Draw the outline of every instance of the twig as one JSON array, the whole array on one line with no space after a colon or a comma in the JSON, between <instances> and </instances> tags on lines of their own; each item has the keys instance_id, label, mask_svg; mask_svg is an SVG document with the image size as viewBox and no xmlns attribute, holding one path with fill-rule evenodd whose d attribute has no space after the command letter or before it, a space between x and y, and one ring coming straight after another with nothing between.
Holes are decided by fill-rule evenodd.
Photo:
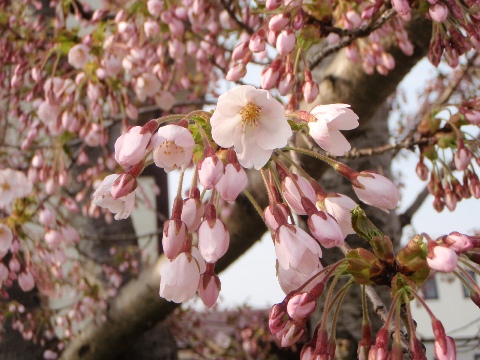
<instances>
[{"instance_id":1,"label":"twig","mask_svg":"<svg viewBox=\"0 0 480 360\"><path fill-rule=\"evenodd\" d=\"M252 35L254 32L252 28L251 28L237 17L235 13L230 6L232 2L227 3L227 1L225 0L220 0L221 3L224 8L233 20L242 28L246 30L249 35Z\"/></svg>"},{"instance_id":2,"label":"twig","mask_svg":"<svg viewBox=\"0 0 480 360\"><path fill-rule=\"evenodd\" d=\"M324 25L319 22L315 22L325 29L345 36L341 39L335 44L329 45L323 48L313 59L308 65L310 69L317 67L324 58L329 55L351 44L355 39L366 37L379 28L394 16L396 15L396 11L392 9L389 9L382 14L377 22L372 25L371 23L360 27L356 29L347 31L346 30L338 29L336 32L335 29L337 29L332 27L327 29Z\"/></svg>"}]
</instances>

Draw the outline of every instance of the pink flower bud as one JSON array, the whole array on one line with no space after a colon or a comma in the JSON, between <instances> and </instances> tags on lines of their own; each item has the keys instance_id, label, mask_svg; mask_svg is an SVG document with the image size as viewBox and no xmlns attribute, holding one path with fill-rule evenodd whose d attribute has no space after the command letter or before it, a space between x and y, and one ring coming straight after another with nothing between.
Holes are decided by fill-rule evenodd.
<instances>
[{"instance_id":1,"label":"pink flower bud","mask_svg":"<svg viewBox=\"0 0 480 360\"><path fill-rule=\"evenodd\" d=\"M147 5L148 10L151 15L154 16L159 16L163 10L164 2L161 0L148 0Z\"/></svg>"},{"instance_id":2,"label":"pink flower bud","mask_svg":"<svg viewBox=\"0 0 480 360\"><path fill-rule=\"evenodd\" d=\"M182 221L178 220L171 219L166 221L164 225L163 235L162 242L163 250L166 257L172 260L181 252L184 244L186 240L186 225Z\"/></svg>"},{"instance_id":3,"label":"pink flower bud","mask_svg":"<svg viewBox=\"0 0 480 360\"><path fill-rule=\"evenodd\" d=\"M408 1L409 0L391 0L391 4L392 6L398 14L403 15L410 13L410 7Z\"/></svg>"},{"instance_id":4,"label":"pink flower bud","mask_svg":"<svg viewBox=\"0 0 480 360\"><path fill-rule=\"evenodd\" d=\"M132 166L140 162L144 157L146 153L146 149L152 137L152 132L142 132L142 126L135 126L131 128L124 134L119 137L115 143L115 158L119 164L126 167L128 166Z\"/></svg>"},{"instance_id":5,"label":"pink flower bud","mask_svg":"<svg viewBox=\"0 0 480 360\"><path fill-rule=\"evenodd\" d=\"M246 67L243 63L239 63L234 65L234 66L230 68L225 78L226 80L231 81L237 81L244 77L245 76L247 71Z\"/></svg>"},{"instance_id":6,"label":"pink flower bud","mask_svg":"<svg viewBox=\"0 0 480 360\"><path fill-rule=\"evenodd\" d=\"M204 304L207 308L211 308L216 302L218 298L221 287L220 280L217 275L209 275L205 273L200 276L199 286L198 289L198 293Z\"/></svg>"},{"instance_id":7,"label":"pink flower bud","mask_svg":"<svg viewBox=\"0 0 480 360\"><path fill-rule=\"evenodd\" d=\"M253 34L249 42L249 48L251 52L257 53L261 52L265 50L265 31L260 29L257 33Z\"/></svg>"},{"instance_id":8,"label":"pink flower bud","mask_svg":"<svg viewBox=\"0 0 480 360\"><path fill-rule=\"evenodd\" d=\"M296 37L294 33L293 33L291 29L286 29L281 32L277 38L276 43L276 48L279 53L283 55L287 55L291 53L295 47L296 43Z\"/></svg>"},{"instance_id":9,"label":"pink flower bud","mask_svg":"<svg viewBox=\"0 0 480 360\"><path fill-rule=\"evenodd\" d=\"M135 177L128 173L123 173L114 181L112 185L111 194L114 200L124 197L134 192L137 186L137 182Z\"/></svg>"},{"instance_id":10,"label":"pink flower bud","mask_svg":"<svg viewBox=\"0 0 480 360\"><path fill-rule=\"evenodd\" d=\"M272 63L272 66L267 67L262 74L260 79L261 83L261 87L266 90L268 90L276 86L280 76L278 69L275 69Z\"/></svg>"},{"instance_id":11,"label":"pink flower bud","mask_svg":"<svg viewBox=\"0 0 480 360\"><path fill-rule=\"evenodd\" d=\"M210 190L216 185L223 175L224 169L223 163L212 151L211 155L204 158L199 162L198 167L198 174L200 183L205 189Z\"/></svg>"},{"instance_id":12,"label":"pink flower bud","mask_svg":"<svg viewBox=\"0 0 480 360\"><path fill-rule=\"evenodd\" d=\"M448 246L448 247L452 249L458 253L463 253L468 251L473 248L473 244L471 240L468 236L455 231L444 237L443 240Z\"/></svg>"},{"instance_id":13,"label":"pink flower bud","mask_svg":"<svg viewBox=\"0 0 480 360\"><path fill-rule=\"evenodd\" d=\"M271 31L276 32L282 31L287 25L289 23L290 19L290 14L286 14L283 13L275 15L270 19L268 27Z\"/></svg>"},{"instance_id":14,"label":"pink flower bud","mask_svg":"<svg viewBox=\"0 0 480 360\"><path fill-rule=\"evenodd\" d=\"M282 189L283 195L288 204L295 213L299 215L306 215L307 213L302 204L301 199L303 197L307 197L312 203L316 202L316 195L315 191L312 186L304 177L297 175L293 174L293 177L287 176L282 182ZM303 195L298 191L299 187Z\"/></svg>"},{"instance_id":15,"label":"pink flower bud","mask_svg":"<svg viewBox=\"0 0 480 360\"><path fill-rule=\"evenodd\" d=\"M285 72L281 77L279 81L278 88L280 95L285 96L289 94L292 90L295 84L295 78L294 74L290 72Z\"/></svg>"},{"instance_id":16,"label":"pink flower bud","mask_svg":"<svg viewBox=\"0 0 480 360\"><path fill-rule=\"evenodd\" d=\"M429 267L434 270L447 273L451 272L456 268L458 260L458 256L454 250L450 248L438 245L434 246L429 246L428 254L426 259Z\"/></svg>"},{"instance_id":17,"label":"pink flower bud","mask_svg":"<svg viewBox=\"0 0 480 360\"><path fill-rule=\"evenodd\" d=\"M362 187L357 187L359 186L353 183L353 190L361 201L365 203L379 208L388 213L388 209L392 209L396 207L401 197L398 188L390 180L383 176L370 171L363 171L355 178Z\"/></svg>"},{"instance_id":18,"label":"pink flower bud","mask_svg":"<svg viewBox=\"0 0 480 360\"><path fill-rule=\"evenodd\" d=\"M416 173L420 180L425 181L428 179L429 170L427 166L423 163L423 159L421 159L417 165L416 168Z\"/></svg>"},{"instance_id":19,"label":"pink flower bud","mask_svg":"<svg viewBox=\"0 0 480 360\"><path fill-rule=\"evenodd\" d=\"M342 231L339 226L337 222L331 215L326 213L322 211L318 211L310 216L307 222L310 230L313 236L318 240L320 244L326 248L338 247L344 244L344 237Z\"/></svg>"},{"instance_id":20,"label":"pink flower bud","mask_svg":"<svg viewBox=\"0 0 480 360\"><path fill-rule=\"evenodd\" d=\"M237 61L243 59L250 51L249 46L249 42L245 41L243 42L242 42L235 47L232 53L232 59L233 61Z\"/></svg>"},{"instance_id":21,"label":"pink flower bud","mask_svg":"<svg viewBox=\"0 0 480 360\"><path fill-rule=\"evenodd\" d=\"M435 340L434 349L435 355L438 360L455 360L456 358L456 346L455 342L452 337L447 336L446 339L446 349L443 349L439 342Z\"/></svg>"},{"instance_id":22,"label":"pink flower bud","mask_svg":"<svg viewBox=\"0 0 480 360\"><path fill-rule=\"evenodd\" d=\"M208 204L206 210L206 220L202 222L198 230L198 239L199 237L198 246L199 250L205 260L210 263L215 263L225 254L228 249L230 241L230 237L227 229L224 223L220 219L216 218L214 205Z\"/></svg>"},{"instance_id":23,"label":"pink flower bud","mask_svg":"<svg viewBox=\"0 0 480 360\"><path fill-rule=\"evenodd\" d=\"M223 176L221 178L215 186L215 187L222 198L229 203L233 203L239 194L246 186L248 182L247 174L243 168L237 163L236 164L228 163L225 167Z\"/></svg>"},{"instance_id":24,"label":"pink flower bud","mask_svg":"<svg viewBox=\"0 0 480 360\"><path fill-rule=\"evenodd\" d=\"M160 31L160 27L158 23L158 22L155 21L150 19L144 22L144 31L146 36L149 37L154 37L158 35Z\"/></svg>"},{"instance_id":25,"label":"pink flower bud","mask_svg":"<svg viewBox=\"0 0 480 360\"><path fill-rule=\"evenodd\" d=\"M264 215L265 221L267 225L270 229L271 231L275 231L280 225L276 218L274 214L274 211L279 211L283 214L283 218L286 220L288 217L288 213L287 209L285 205L280 203L276 203L278 204L269 205L264 211Z\"/></svg>"},{"instance_id":26,"label":"pink flower bud","mask_svg":"<svg viewBox=\"0 0 480 360\"><path fill-rule=\"evenodd\" d=\"M449 12L447 6L442 2L440 1L436 3L436 4L429 7L429 14L432 19L433 20L439 22L443 22L445 21L447 17Z\"/></svg>"},{"instance_id":27,"label":"pink flower bud","mask_svg":"<svg viewBox=\"0 0 480 360\"><path fill-rule=\"evenodd\" d=\"M316 302L309 294L304 292L305 293L300 293L296 294L288 301L287 306L287 311L290 317L296 321L305 321L312 314L316 307Z\"/></svg>"},{"instance_id":28,"label":"pink flower bud","mask_svg":"<svg viewBox=\"0 0 480 360\"><path fill-rule=\"evenodd\" d=\"M267 9L271 10L275 10L276 9L281 5L283 0L266 0L266 4L265 4Z\"/></svg>"},{"instance_id":29,"label":"pink flower bud","mask_svg":"<svg viewBox=\"0 0 480 360\"><path fill-rule=\"evenodd\" d=\"M470 150L469 150L464 146L461 146L459 141L459 145L457 150L454 155L454 163L457 170L462 171L466 170L468 167L472 159L472 154ZM462 144L463 145L463 141Z\"/></svg>"},{"instance_id":30,"label":"pink flower bud","mask_svg":"<svg viewBox=\"0 0 480 360\"><path fill-rule=\"evenodd\" d=\"M307 103L312 103L318 97L319 93L319 87L317 83L312 80L308 80L302 85L302 90L304 98Z\"/></svg>"},{"instance_id":31,"label":"pink flower bud","mask_svg":"<svg viewBox=\"0 0 480 360\"><path fill-rule=\"evenodd\" d=\"M33 276L30 271L26 270L24 271L26 272L21 272L18 276L18 283L21 289L25 292L31 291L35 286L35 281Z\"/></svg>"},{"instance_id":32,"label":"pink flower bud","mask_svg":"<svg viewBox=\"0 0 480 360\"><path fill-rule=\"evenodd\" d=\"M187 227L189 234L197 230L199 226L205 211L203 203L198 199L194 198L185 199L182 210L181 219Z\"/></svg>"}]
</instances>

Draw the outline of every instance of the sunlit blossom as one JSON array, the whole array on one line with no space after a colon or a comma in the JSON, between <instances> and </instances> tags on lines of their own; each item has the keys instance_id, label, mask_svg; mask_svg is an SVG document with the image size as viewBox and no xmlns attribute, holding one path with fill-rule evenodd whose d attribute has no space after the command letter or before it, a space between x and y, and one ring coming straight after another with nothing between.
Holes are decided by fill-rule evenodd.
<instances>
[{"instance_id":1,"label":"sunlit blossom","mask_svg":"<svg viewBox=\"0 0 480 360\"><path fill-rule=\"evenodd\" d=\"M286 119L283 106L265 90L261 90L249 85L244 85L230 90L220 96L216 109L210 120L213 140L219 145L226 148L234 146L239 162L243 167L259 169L267 163L271 156L274 149L285 147L292 133L291 129Z\"/></svg>"}]
</instances>

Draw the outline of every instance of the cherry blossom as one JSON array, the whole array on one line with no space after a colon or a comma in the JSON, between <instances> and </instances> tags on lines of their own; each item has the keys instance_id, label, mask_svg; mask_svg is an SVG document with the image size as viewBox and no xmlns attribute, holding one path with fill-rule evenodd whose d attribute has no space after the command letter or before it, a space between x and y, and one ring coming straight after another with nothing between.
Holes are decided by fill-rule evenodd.
<instances>
[{"instance_id":1,"label":"cherry blossom","mask_svg":"<svg viewBox=\"0 0 480 360\"><path fill-rule=\"evenodd\" d=\"M142 127L136 126L131 128L124 134L119 137L115 143L115 159L123 166L133 166L142 160L145 156L146 150L152 136L151 132L144 132Z\"/></svg>"},{"instance_id":2,"label":"cherry blossom","mask_svg":"<svg viewBox=\"0 0 480 360\"><path fill-rule=\"evenodd\" d=\"M195 257L188 253L183 252L174 259L165 261L160 270L160 274L161 278L160 283L160 296L164 298L168 301L179 303L187 301L193 298L197 290L200 279L200 267Z\"/></svg>"},{"instance_id":3,"label":"cherry blossom","mask_svg":"<svg viewBox=\"0 0 480 360\"><path fill-rule=\"evenodd\" d=\"M267 163L274 149L280 148L285 146L292 133L291 129L285 117L284 109L281 104L270 95L268 91L257 89L252 86L244 85L230 90L220 96L215 111L210 120L213 140L219 145L226 148L234 146L239 162L243 167L259 169Z\"/></svg>"},{"instance_id":4,"label":"cherry blossom","mask_svg":"<svg viewBox=\"0 0 480 360\"><path fill-rule=\"evenodd\" d=\"M0 207L4 207L9 205L12 201L18 198L23 198L27 196L31 193L33 185L27 178L23 172L12 170L14 169L0 169Z\"/></svg>"},{"instance_id":5,"label":"cherry blossom","mask_svg":"<svg viewBox=\"0 0 480 360\"><path fill-rule=\"evenodd\" d=\"M358 187L355 183L353 186L354 191L361 201L365 203L379 208L388 213L388 209L392 209L396 207L401 197L398 188L390 180L383 176L370 171L363 171L355 178L362 187Z\"/></svg>"},{"instance_id":6,"label":"cherry blossom","mask_svg":"<svg viewBox=\"0 0 480 360\"><path fill-rule=\"evenodd\" d=\"M311 113L316 119L316 121L309 121L308 126L310 131L310 135L321 148L337 156L341 156L351 149L349 142L346 139L340 132L340 130L350 130L358 127L358 116L345 104L332 104L328 105L320 105L314 108Z\"/></svg>"},{"instance_id":7,"label":"cherry blossom","mask_svg":"<svg viewBox=\"0 0 480 360\"><path fill-rule=\"evenodd\" d=\"M193 152L194 140L190 132L182 126L174 125L167 125L160 128L157 133L153 136L152 141L154 149L153 154L153 158L156 165L162 168L167 172L169 172L175 169L184 169L191 161Z\"/></svg>"},{"instance_id":8,"label":"cherry blossom","mask_svg":"<svg viewBox=\"0 0 480 360\"><path fill-rule=\"evenodd\" d=\"M115 214L115 219L118 220L125 219L130 216L135 204L135 193L133 192L125 196L121 197L117 199L114 199L111 193L112 187L114 183L119 177L119 175L108 175L98 186L96 190L92 196L94 204L103 208L108 208L109 211Z\"/></svg>"}]
</instances>

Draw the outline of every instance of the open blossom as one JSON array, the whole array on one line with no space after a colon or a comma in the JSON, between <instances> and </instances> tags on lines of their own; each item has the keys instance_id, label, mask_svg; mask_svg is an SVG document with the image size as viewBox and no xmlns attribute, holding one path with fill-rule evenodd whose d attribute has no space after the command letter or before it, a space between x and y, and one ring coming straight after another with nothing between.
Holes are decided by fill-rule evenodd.
<instances>
[{"instance_id":1,"label":"open blossom","mask_svg":"<svg viewBox=\"0 0 480 360\"><path fill-rule=\"evenodd\" d=\"M77 44L70 49L68 55L68 61L74 68L79 69L83 69L86 65L88 62L90 50L86 45L82 44Z\"/></svg>"},{"instance_id":2,"label":"open blossom","mask_svg":"<svg viewBox=\"0 0 480 360\"><path fill-rule=\"evenodd\" d=\"M346 139L340 132L340 130L351 130L359 126L358 117L353 111L349 109L349 105L343 104L331 104L329 105L320 105L314 108L311 113L316 119L316 121L310 121L308 124L310 135L321 148L337 156L341 156L351 149L350 143Z\"/></svg>"},{"instance_id":3,"label":"open blossom","mask_svg":"<svg viewBox=\"0 0 480 360\"><path fill-rule=\"evenodd\" d=\"M181 126L171 124L159 128L158 132L153 136L152 141L154 147L153 158L156 165L163 168L167 173L178 168L184 168L190 164L193 154L194 140L189 130Z\"/></svg>"},{"instance_id":4,"label":"open blossom","mask_svg":"<svg viewBox=\"0 0 480 360\"><path fill-rule=\"evenodd\" d=\"M317 242L307 233L299 227L291 225L282 225L275 231L275 250L279 265L285 269L289 269L291 267L304 274L309 274L316 268L319 262L319 258L322 256L322 252Z\"/></svg>"},{"instance_id":5,"label":"open blossom","mask_svg":"<svg viewBox=\"0 0 480 360\"><path fill-rule=\"evenodd\" d=\"M291 135L292 131L286 119L283 106L265 90L261 90L249 85L243 85L230 90L220 96L216 109L210 120L213 140L219 145L226 148L234 146L239 162L243 167L259 169L267 163L274 149L284 147Z\"/></svg>"},{"instance_id":6,"label":"open blossom","mask_svg":"<svg viewBox=\"0 0 480 360\"><path fill-rule=\"evenodd\" d=\"M354 185L353 188L359 199L365 203L379 208L386 212L390 209L395 208L401 197L398 188L394 185L392 181L381 175L370 171L364 171L357 175L356 180L364 187L361 188Z\"/></svg>"},{"instance_id":7,"label":"open blossom","mask_svg":"<svg viewBox=\"0 0 480 360\"><path fill-rule=\"evenodd\" d=\"M0 170L0 207L5 207L18 198L23 198L29 195L32 191L32 183L29 181L24 173L7 168Z\"/></svg>"},{"instance_id":8,"label":"open blossom","mask_svg":"<svg viewBox=\"0 0 480 360\"><path fill-rule=\"evenodd\" d=\"M198 287L201 271L202 270L196 258L192 254L183 252L174 259L165 261L160 270L160 296L169 301L179 303L187 301L194 297Z\"/></svg>"},{"instance_id":9,"label":"open blossom","mask_svg":"<svg viewBox=\"0 0 480 360\"><path fill-rule=\"evenodd\" d=\"M329 194L324 201L325 211L334 217L338 224L345 238L347 235L355 233L351 224L351 210L354 209L357 205L352 199L342 194Z\"/></svg>"},{"instance_id":10,"label":"open blossom","mask_svg":"<svg viewBox=\"0 0 480 360\"><path fill-rule=\"evenodd\" d=\"M125 219L129 216L133 210L135 203L135 194L136 193L132 192L125 196L115 199L113 197L111 193L112 188L113 184L117 179L120 175L114 174L107 176L101 183L97 188L93 195L92 194L94 204L103 208L108 208L109 211L115 214L115 220Z\"/></svg>"}]
</instances>

